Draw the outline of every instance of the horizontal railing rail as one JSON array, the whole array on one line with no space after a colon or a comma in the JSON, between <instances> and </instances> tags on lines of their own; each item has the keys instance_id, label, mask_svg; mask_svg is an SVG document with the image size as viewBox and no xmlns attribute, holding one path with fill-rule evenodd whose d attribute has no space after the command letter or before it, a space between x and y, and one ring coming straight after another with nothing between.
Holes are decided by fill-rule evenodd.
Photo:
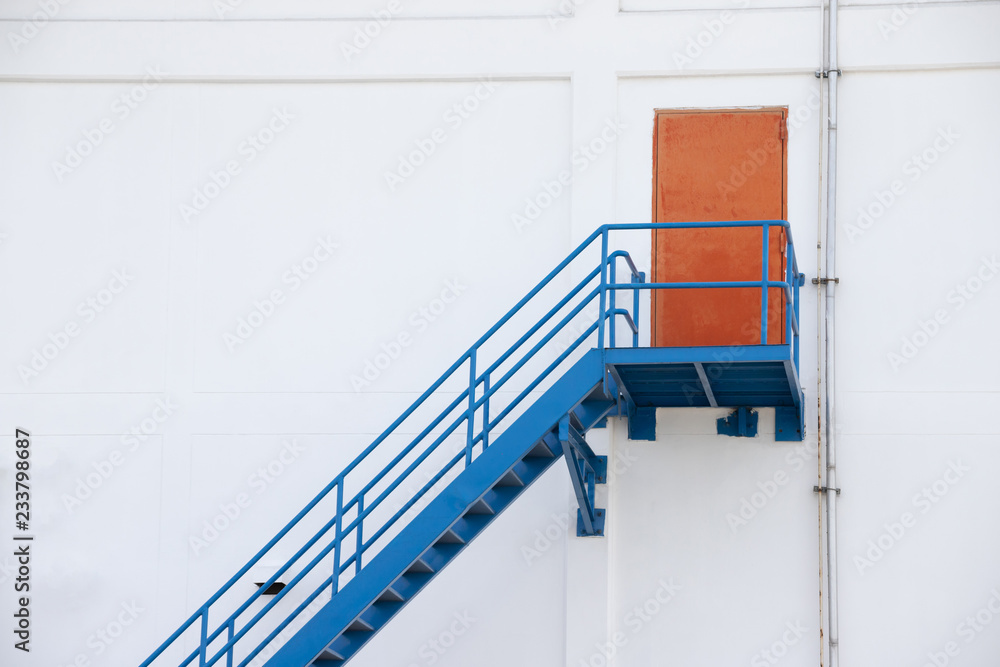
<instances>
[{"instance_id":1,"label":"horizontal railing rail","mask_svg":"<svg viewBox=\"0 0 1000 667\"><path fill-rule=\"evenodd\" d=\"M248 665L321 596L338 594L343 577L362 574L368 554L399 522L463 463L467 467L489 447L491 436L503 428L504 421L596 332L597 348L617 347L616 324L622 320L631 334L630 346L640 346L640 294L654 289L751 288L761 289L761 344L767 343L768 289L781 288L785 303L785 342L793 345L796 368L798 364L798 289L801 282L789 222L776 220L685 223L625 223L605 225L594 231L462 355L215 593L192 614L140 667L149 667L193 628L198 627L197 645L180 663L180 667L194 663L206 667L224 660L227 667ZM761 227L762 279L706 282L648 282L626 250L609 251L610 234L643 230ZM527 305L600 239L600 261L548 310L493 359L484 358L484 347ZM215 609L223 598L274 548L332 495L335 508L318 529L270 577L231 611ZM433 396L449 391L444 386L467 372L464 388L403 447L386 450L387 463L369 478L359 480L360 490L345 499L348 479L381 446ZM372 526L373 516L440 448L464 424L464 447L449 457L381 522ZM323 563L328 563L330 573L308 589L297 605L269 628L257 626L287 597ZM542 351L596 300L598 307L596 320L584 328L560 353ZM770 228L784 228L786 280L771 280L769 273ZM524 385L509 401L498 406L499 392L516 378ZM290 575L285 586L251 614L252 609L270 587ZM552 360L541 370L529 375L521 372L531 360L542 357ZM632 291L630 308L616 305L618 291ZM625 263L629 282L617 282L619 260ZM256 629L263 638L248 639ZM210 615L222 615L212 626Z\"/></svg>"}]
</instances>

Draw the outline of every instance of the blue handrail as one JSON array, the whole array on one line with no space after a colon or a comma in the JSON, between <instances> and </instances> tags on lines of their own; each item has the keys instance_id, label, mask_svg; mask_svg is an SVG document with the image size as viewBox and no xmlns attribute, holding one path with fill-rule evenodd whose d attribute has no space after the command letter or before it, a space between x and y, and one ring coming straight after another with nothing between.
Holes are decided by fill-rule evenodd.
<instances>
[{"instance_id":1,"label":"blue handrail","mask_svg":"<svg viewBox=\"0 0 1000 667\"><path fill-rule=\"evenodd\" d=\"M214 665L225 657L227 667L234 665L238 644L309 574L333 553L331 573L288 614L258 641L241 649L240 667L249 663L323 594L337 595L343 576L356 576L364 570L364 555L461 462L468 466L489 446L490 436L527 397L596 332L598 349L617 346L616 324L621 317L631 332L631 347L639 347L639 306L642 289L756 288L761 290L761 345L767 342L768 288L781 288L786 302L785 342L792 341L795 367L799 357L799 287L801 283L789 222L778 220L734 222L648 223L607 224L597 229L483 335L311 501L139 666L148 667L198 622L199 644L179 665L185 667L197 659L199 667ZM762 231L762 278L758 281L648 283L626 250L609 251L609 233L635 230L759 227ZM209 616L215 604L335 489L336 511L265 583L210 630ZM347 477L467 363L468 385L350 499L344 500ZM524 307L600 238L601 262L491 363L482 360L483 347ZM508 382L595 299L599 301L598 318L492 417L491 402ZM371 532L365 537L365 522L449 437L465 421L464 448L452 456L381 525L367 527ZM784 228L786 248L786 274L784 282L769 279L769 228ZM305 563L285 586L244 622L239 621L270 586L291 570L318 544L320 550ZM373 500L365 498L451 415L457 415ZM575 299L579 300L498 379L493 375ZM632 290L631 310L616 305L616 292ZM627 283L617 282L617 260L624 260L630 277ZM353 552L345 557L344 547L353 544ZM356 507L355 517L348 521L346 514ZM600 282L586 291L598 276ZM481 426L476 429L477 413Z\"/></svg>"}]
</instances>

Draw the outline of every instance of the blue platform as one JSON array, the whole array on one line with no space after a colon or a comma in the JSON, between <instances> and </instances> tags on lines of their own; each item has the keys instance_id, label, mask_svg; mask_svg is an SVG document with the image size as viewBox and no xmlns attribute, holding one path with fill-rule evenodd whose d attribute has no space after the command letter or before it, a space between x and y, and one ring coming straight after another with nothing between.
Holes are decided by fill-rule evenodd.
<instances>
[{"instance_id":1,"label":"blue platform","mask_svg":"<svg viewBox=\"0 0 1000 667\"><path fill-rule=\"evenodd\" d=\"M756 345L749 346L661 348L618 348L605 350L606 363L627 401L638 408L717 407L776 407L776 441L803 440L803 395L791 345Z\"/></svg>"}]
</instances>

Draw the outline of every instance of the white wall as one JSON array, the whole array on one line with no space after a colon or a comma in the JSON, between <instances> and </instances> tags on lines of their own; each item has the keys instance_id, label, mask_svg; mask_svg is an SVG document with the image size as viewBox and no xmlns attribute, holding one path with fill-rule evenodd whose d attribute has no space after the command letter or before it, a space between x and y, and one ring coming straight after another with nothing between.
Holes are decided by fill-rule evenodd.
<instances>
[{"instance_id":1,"label":"white wall","mask_svg":"<svg viewBox=\"0 0 1000 667\"><path fill-rule=\"evenodd\" d=\"M45 2L9 1L0 9L0 304L3 310L0 433L26 427L33 434L33 652L27 657L4 642L0 662L19 665L135 665L518 298L595 227L608 221L649 221L653 108L780 105L790 108L789 213L806 277L815 277L821 194L821 11L814 3L790 2L569 1L341 3ZM839 326L842 656L849 665L922 664L953 641L949 665L984 665L1000 652L1000 622L970 634L958 626L993 596L1000 545L988 523L998 514L997 383L995 280L962 304L950 291L973 278L1000 245L995 204L1000 9L994 1L851 5L841 11ZM819 538L815 407L809 408L806 443L774 443L772 411L762 411L761 436L748 442L714 435L715 410L659 411L657 442L628 442L623 421L590 439L622 464L607 491L608 538L568 538L562 515L573 510L564 469L555 467L365 649L357 665L600 664L598 646L623 633L616 664L756 664L792 623L806 630L777 665L820 663ZM809 283L803 291L802 379L810 407L817 405L817 308ZM574 171L574 185L524 229L511 220L563 169ZM195 554L188 538L242 493L250 500L230 529ZM401 333L413 339L398 358L358 392L350 379ZM727 515L781 472L788 480L747 525L734 527ZM243 344L227 344L225 336L277 289L275 311ZM435 153L393 190L384 174L435 135ZM572 156L613 120L623 128L605 152L580 170ZM944 323L911 360L894 364L893 354L941 309ZM79 332L33 377L17 370L73 323ZM368 45L347 57L344 48L377 10L394 17ZM13 441L0 458L0 514L13 515ZM456 613L476 619L450 650L435 655L427 643L448 630ZM182 210L228 164L235 174L199 214ZM8 556L0 558L0 615L11 623L15 597ZM99 144L70 171L52 167L58 162L103 124ZM460 294L433 323L418 315L450 282ZM661 593L661 579L681 587L647 622L632 611ZM96 632L115 631L123 605L143 610L109 646ZM865 229L857 212L886 198L896 179L898 195ZM66 500L99 469L107 473L79 506ZM947 494L931 504L913 496L948 475ZM648 238L622 238L643 269L648 267ZM299 284L287 272L317 257L315 273ZM908 160L927 149L936 160L917 176ZM242 142L267 128L274 140L257 152ZM906 511L914 516L900 538L882 536ZM869 567L862 560L880 538L891 548ZM124 436L144 422L152 433L142 442ZM24 18L47 10L52 18L25 28ZM79 303L111 297L98 314ZM477 107L457 123L453 104ZM269 465L282 471L268 481L256 471Z\"/></svg>"}]
</instances>

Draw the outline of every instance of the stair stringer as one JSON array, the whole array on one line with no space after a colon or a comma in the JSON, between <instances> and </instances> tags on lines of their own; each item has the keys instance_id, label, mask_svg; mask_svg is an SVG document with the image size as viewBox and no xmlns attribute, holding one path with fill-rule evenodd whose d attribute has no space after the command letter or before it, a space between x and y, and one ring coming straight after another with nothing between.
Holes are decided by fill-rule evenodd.
<instances>
[{"instance_id":1,"label":"stair stringer","mask_svg":"<svg viewBox=\"0 0 1000 667\"><path fill-rule=\"evenodd\" d=\"M307 667L404 573L431 546L512 468L528 454L547 433L602 382L605 368L600 350L590 350L546 390L522 415L415 517L349 582L265 663L267 667ZM551 462L559 460L561 452L556 452Z\"/></svg>"}]
</instances>

